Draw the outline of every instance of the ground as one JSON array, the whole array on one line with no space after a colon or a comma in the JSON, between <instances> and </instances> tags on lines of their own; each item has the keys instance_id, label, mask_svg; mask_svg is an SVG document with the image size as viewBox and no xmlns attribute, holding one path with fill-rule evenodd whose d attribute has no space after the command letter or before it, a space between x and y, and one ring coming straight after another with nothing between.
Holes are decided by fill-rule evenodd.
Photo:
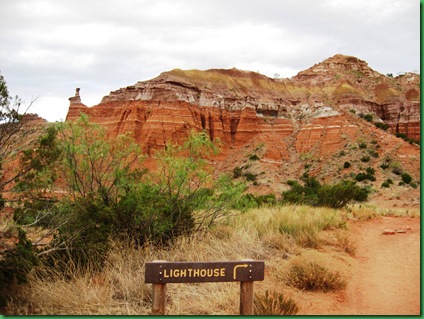
<instances>
[{"instance_id":1,"label":"ground","mask_svg":"<svg viewBox=\"0 0 424 319\"><path fill-rule=\"evenodd\" d=\"M306 299L302 302L299 314L312 315L420 315L420 218L400 217L377 217L371 220L352 222L350 226L353 239L357 247L357 252L352 267L352 277L345 291L332 293L307 293ZM388 229L395 230L405 229L407 232L397 232L391 235L384 235L383 232Z\"/></svg>"}]
</instances>

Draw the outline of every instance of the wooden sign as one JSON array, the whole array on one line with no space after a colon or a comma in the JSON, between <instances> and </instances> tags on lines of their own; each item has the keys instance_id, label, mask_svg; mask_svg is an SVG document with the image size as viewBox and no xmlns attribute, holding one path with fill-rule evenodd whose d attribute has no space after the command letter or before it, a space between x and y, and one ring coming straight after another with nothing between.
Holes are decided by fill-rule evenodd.
<instances>
[{"instance_id":1,"label":"wooden sign","mask_svg":"<svg viewBox=\"0 0 424 319\"><path fill-rule=\"evenodd\" d=\"M152 306L152 314L157 315L165 315L166 287L166 283L189 283L212 282L240 282L240 314L245 315L253 315L253 281L264 281L264 261L246 260L223 262L175 262L159 261L149 262L145 264L145 283L149 283L153 284L153 288L152 295L153 299Z\"/></svg>"},{"instance_id":2,"label":"wooden sign","mask_svg":"<svg viewBox=\"0 0 424 319\"><path fill-rule=\"evenodd\" d=\"M264 261L238 261L236 262L156 262L146 263L145 278L145 283L184 283L207 282L235 282L260 281L264 280Z\"/></svg>"}]
</instances>

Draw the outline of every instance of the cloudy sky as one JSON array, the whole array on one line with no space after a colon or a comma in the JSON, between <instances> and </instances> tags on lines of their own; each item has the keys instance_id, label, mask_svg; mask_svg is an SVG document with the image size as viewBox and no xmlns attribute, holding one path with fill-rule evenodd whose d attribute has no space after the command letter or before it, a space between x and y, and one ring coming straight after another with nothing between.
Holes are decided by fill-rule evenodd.
<instances>
[{"instance_id":1,"label":"cloudy sky","mask_svg":"<svg viewBox=\"0 0 424 319\"><path fill-rule=\"evenodd\" d=\"M420 0L158 0L0 0L0 72L5 78L11 95L17 95L27 103L37 98L30 111L50 121L64 120L69 104L68 98L74 95L76 87L80 87L82 100L88 107L96 104L111 91L156 77L162 72L177 68L185 69L236 68L260 72L271 77L276 73L288 78L338 53L355 56L367 62L370 67L381 73L420 72Z\"/></svg>"}]
</instances>

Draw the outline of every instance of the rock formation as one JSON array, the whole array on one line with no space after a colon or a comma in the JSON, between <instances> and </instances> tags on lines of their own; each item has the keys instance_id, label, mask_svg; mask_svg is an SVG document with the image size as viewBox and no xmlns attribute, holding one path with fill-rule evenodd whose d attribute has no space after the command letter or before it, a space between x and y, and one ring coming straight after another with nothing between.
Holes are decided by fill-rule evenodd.
<instances>
[{"instance_id":1,"label":"rock formation","mask_svg":"<svg viewBox=\"0 0 424 319\"><path fill-rule=\"evenodd\" d=\"M260 162L249 165L266 172L264 180L286 179L303 171L307 159L312 160L308 167L309 172L320 175L323 179L330 179L340 172L340 152L349 153L362 141L373 142L375 155L380 156L401 156L403 165L419 177L419 167L409 159L419 156L419 146L408 144L393 135L400 132L415 140L420 141L420 78L419 74L407 73L398 77L385 76L371 69L366 62L352 56L336 55L301 72L289 79L272 79L258 73L233 69L226 70L214 69L205 71L193 70L185 71L178 69L163 73L151 80L141 82L112 92L103 98L100 104L89 108L81 103L78 88L75 96L70 98L70 105L66 120L72 121L82 113L88 114L91 121L103 125L111 136L131 131L134 137L149 155L169 141L179 142L183 140L190 129L207 131L212 140L219 139L222 143L222 153L217 162L221 169L230 171L233 167L244 165L252 152L260 153ZM374 123L388 124L388 131L377 128ZM378 166L381 159L374 158L369 165ZM372 122L363 120L364 115L372 116ZM258 184L268 184L264 181Z\"/></svg>"}]
</instances>

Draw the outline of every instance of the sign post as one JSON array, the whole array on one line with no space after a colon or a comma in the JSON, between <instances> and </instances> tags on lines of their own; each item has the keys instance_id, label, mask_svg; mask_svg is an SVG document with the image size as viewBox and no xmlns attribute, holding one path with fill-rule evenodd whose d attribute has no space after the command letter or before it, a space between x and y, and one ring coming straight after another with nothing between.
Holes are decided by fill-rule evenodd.
<instances>
[{"instance_id":1,"label":"sign post","mask_svg":"<svg viewBox=\"0 0 424 319\"><path fill-rule=\"evenodd\" d=\"M264 261L244 260L239 261L221 262L177 262L155 261L150 263L146 263L145 272L145 283L153 283L152 302L152 314L161 315L165 315L166 285L168 283L223 282L240 282L240 314L245 315L253 315L253 300L254 296L253 289L253 281L264 281Z\"/></svg>"}]
</instances>

